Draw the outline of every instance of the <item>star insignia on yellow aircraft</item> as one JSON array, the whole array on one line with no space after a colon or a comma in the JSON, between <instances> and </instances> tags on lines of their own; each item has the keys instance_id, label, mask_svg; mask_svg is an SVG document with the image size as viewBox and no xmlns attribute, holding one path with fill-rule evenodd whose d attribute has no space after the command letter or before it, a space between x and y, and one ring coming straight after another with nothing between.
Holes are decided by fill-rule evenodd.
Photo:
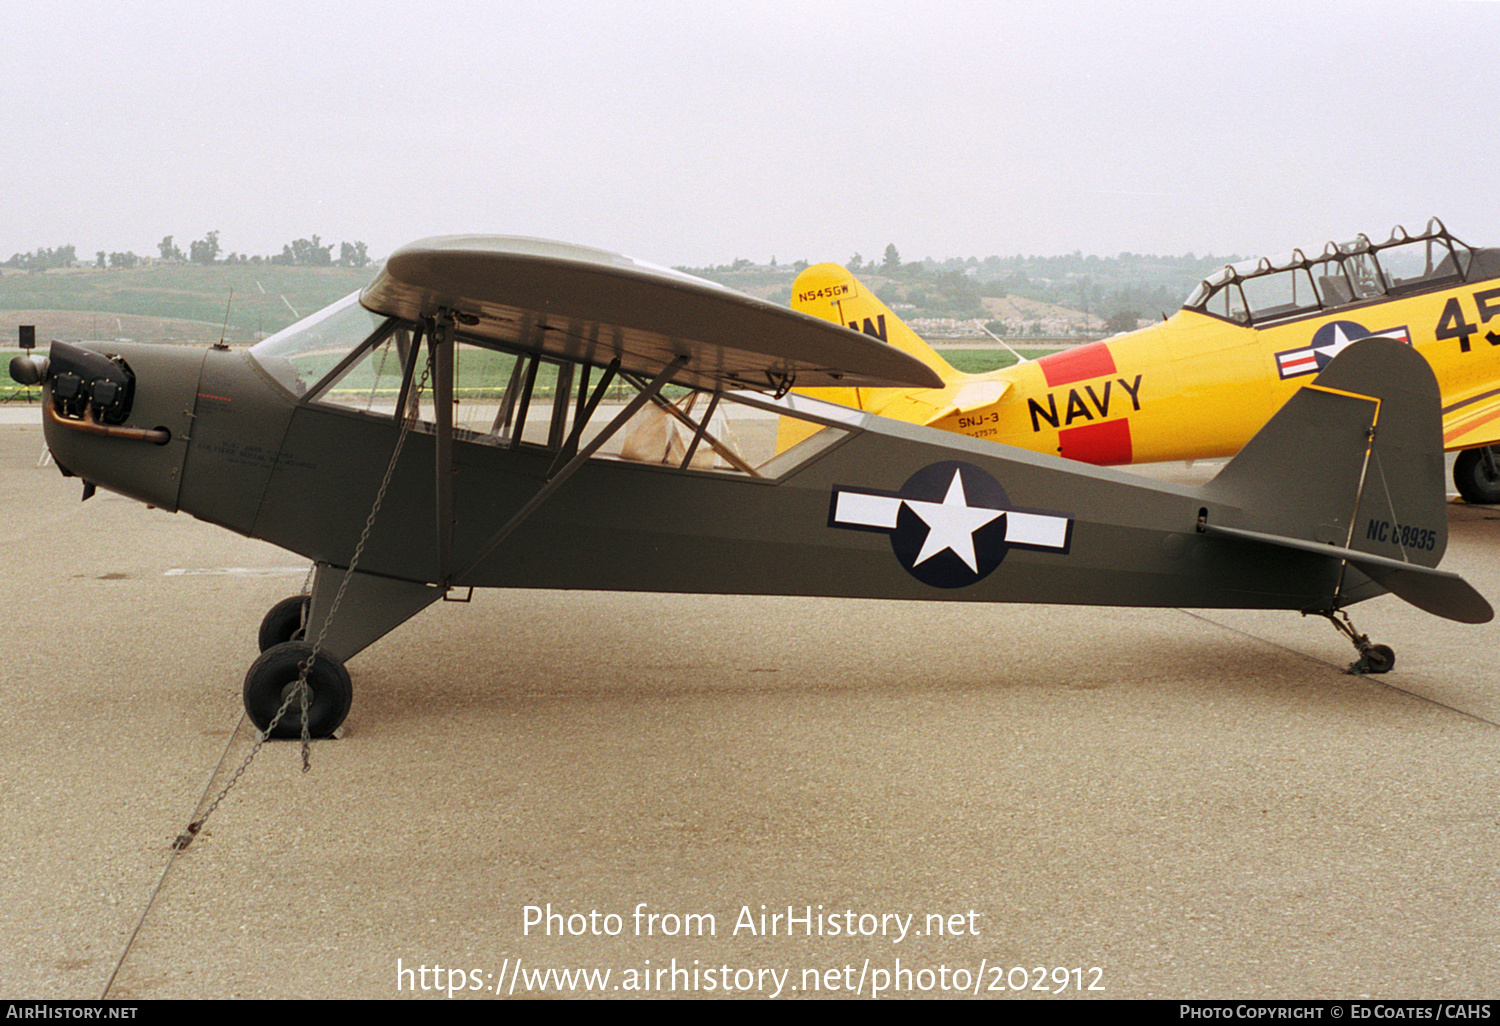
<instances>
[{"instance_id":1,"label":"star insignia on yellow aircraft","mask_svg":"<svg viewBox=\"0 0 1500 1026\"><path fill-rule=\"evenodd\" d=\"M1338 320L1324 325L1317 330L1308 346L1276 354L1278 370L1282 380L1319 372L1336 356L1354 342L1373 337L1390 338L1410 345L1410 334L1406 326L1373 332L1354 321Z\"/></svg>"},{"instance_id":2,"label":"star insignia on yellow aircraft","mask_svg":"<svg viewBox=\"0 0 1500 1026\"><path fill-rule=\"evenodd\" d=\"M897 559L912 575L930 585L947 588L965 587L989 576L1013 546L1066 554L1070 545L1071 519L1065 516L1012 509L999 483L977 465L947 460L920 470L896 493L841 486L833 489L829 520L830 527L888 533Z\"/></svg>"}]
</instances>

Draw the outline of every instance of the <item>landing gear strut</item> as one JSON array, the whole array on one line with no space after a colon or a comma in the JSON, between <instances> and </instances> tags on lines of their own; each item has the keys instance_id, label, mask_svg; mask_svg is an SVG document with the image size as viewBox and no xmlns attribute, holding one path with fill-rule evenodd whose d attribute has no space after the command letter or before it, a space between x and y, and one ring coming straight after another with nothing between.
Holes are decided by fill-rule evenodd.
<instances>
[{"instance_id":1,"label":"landing gear strut","mask_svg":"<svg viewBox=\"0 0 1500 1026\"><path fill-rule=\"evenodd\" d=\"M1331 611L1315 610L1316 614L1325 617L1337 630L1348 638L1359 653L1359 658L1348 666L1346 673L1360 675L1385 673L1393 668L1395 661L1394 651L1389 646L1371 643L1367 635L1358 632L1345 611L1340 608Z\"/></svg>"},{"instance_id":2,"label":"landing gear strut","mask_svg":"<svg viewBox=\"0 0 1500 1026\"><path fill-rule=\"evenodd\" d=\"M289 695L295 695L301 667L318 647L308 679L312 693L307 716L311 737L330 737L350 712L353 688L345 666L350 658L444 595L445 589L316 564L310 595L291 596L274 605L263 618L258 638L261 655L248 671L243 691L246 711L263 733ZM300 698L295 698L270 735L275 738L299 738L301 726ZM330 617L335 607L340 611L337 617Z\"/></svg>"}]
</instances>

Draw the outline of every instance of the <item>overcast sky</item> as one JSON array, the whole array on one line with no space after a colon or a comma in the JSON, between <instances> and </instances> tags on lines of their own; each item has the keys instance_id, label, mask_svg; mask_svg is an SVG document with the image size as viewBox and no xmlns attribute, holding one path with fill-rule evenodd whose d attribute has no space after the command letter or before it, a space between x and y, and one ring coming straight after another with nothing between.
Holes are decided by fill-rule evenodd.
<instances>
[{"instance_id":1,"label":"overcast sky","mask_svg":"<svg viewBox=\"0 0 1500 1026\"><path fill-rule=\"evenodd\" d=\"M1067 253L1267 254L1439 217L1471 245L1500 245L1493 64L1500 41L1500 3L1471 0L1420 3L962 2L958 0L601 2L261 0L109 3L51 0L5 8L7 124L0 160L0 255L60 245L151 254L166 233L182 247L216 229L225 252L271 254L296 237L367 242L374 256L422 236L472 232L537 236L593 245L668 265L878 256L894 241L903 258Z\"/></svg>"}]
</instances>

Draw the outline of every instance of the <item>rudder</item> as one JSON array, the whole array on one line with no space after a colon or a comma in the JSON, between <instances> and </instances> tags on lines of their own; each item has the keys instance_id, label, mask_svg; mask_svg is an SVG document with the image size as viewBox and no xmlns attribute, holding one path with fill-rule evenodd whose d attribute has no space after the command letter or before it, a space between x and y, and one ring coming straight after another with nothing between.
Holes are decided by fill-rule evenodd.
<instances>
[{"instance_id":1,"label":"rudder","mask_svg":"<svg viewBox=\"0 0 1500 1026\"><path fill-rule=\"evenodd\" d=\"M926 363L948 384L965 378L908 327L846 268L834 263L822 263L804 269L793 282L791 306L794 310L840 324L878 339ZM910 389L826 388L797 388L798 393L857 409L879 411L893 396L912 393ZM778 428L777 451L783 451L800 441L815 429L810 423L783 417Z\"/></svg>"},{"instance_id":2,"label":"rudder","mask_svg":"<svg viewBox=\"0 0 1500 1026\"><path fill-rule=\"evenodd\" d=\"M791 305L793 309L837 323L880 339L927 364L947 383L963 376L904 323L847 269L837 264L823 263L806 268L793 283Z\"/></svg>"},{"instance_id":3,"label":"rudder","mask_svg":"<svg viewBox=\"0 0 1500 1026\"><path fill-rule=\"evenodd\" d=\"M1240 506L1242 523L1231 525L1264 533L1337 546L1428 567L1437 566L1447 542L1446 494L1442 458L1440 393L1428 362L1409 345L1386 339L1366 339L1350 347L1334 359L1310 385L1301 388L1205 489L1206 496Z\"/></svg>"}]
</instances>

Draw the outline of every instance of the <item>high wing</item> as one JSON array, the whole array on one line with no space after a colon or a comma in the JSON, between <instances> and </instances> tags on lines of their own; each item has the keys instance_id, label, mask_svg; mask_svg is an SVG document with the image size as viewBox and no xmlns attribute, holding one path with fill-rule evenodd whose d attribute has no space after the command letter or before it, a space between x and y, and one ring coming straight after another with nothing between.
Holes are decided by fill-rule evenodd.
<instances>
[{"instance_id":1,"label":"high wing","mask_svg":"<svg viewBox=\"0 0 1500 1026\"><path fill-rule=\"evenodd\" d=\"M448 310L468 336L491 340L513 348L603 366L617 359L622 372L652 376L675 361L687 358L672 378L677 383L705 389L744 389L778 392L792 386L939 387L943 381L920 360L861 333L738 292L689 275L592 248L528 238L495 236L446 236L421 240L398 249L361 296L361 304L377 313L416 321Z\"/></svg>"}]
</instances>

